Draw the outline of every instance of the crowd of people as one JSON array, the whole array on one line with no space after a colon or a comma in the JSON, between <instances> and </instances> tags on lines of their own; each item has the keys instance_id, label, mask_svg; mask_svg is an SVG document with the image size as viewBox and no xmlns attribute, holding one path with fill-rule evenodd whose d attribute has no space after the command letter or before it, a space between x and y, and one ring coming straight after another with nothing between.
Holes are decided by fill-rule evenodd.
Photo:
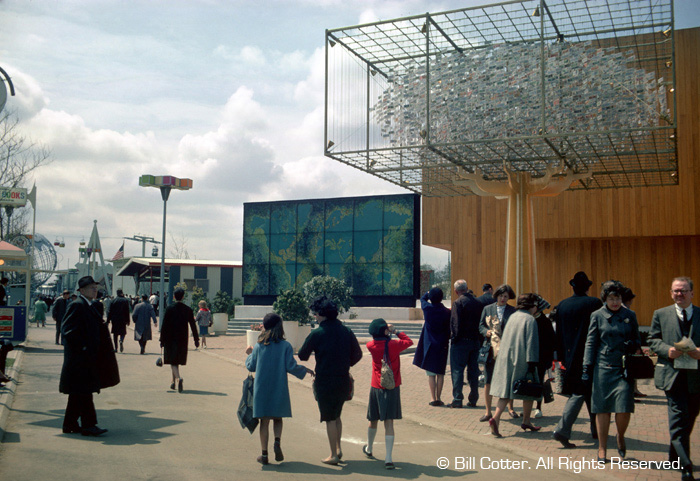
<instances>
[{"instance_id":1,"label":"crowd of people","mask_svg":"<svg viewBox=\"0 0 700 481\"><path fill-rule=\"evenodd\" d=\"M520 416L513 408L513 399L522 401L522 430L531 432L541 430L532 421L532 417L540 417L546 373L556 361L560 363L563 378L560 393L568 397L561 417L552 435L566 450L577 447L570 440L572 428L584 403L588 408L592 438L598 440L597 462L609 463L607 447L611 416L615 415L617 455L623 459L627 456L625 436L635 405L635 397L645 397L638 390L630 363L642 353L639 326L635 312L629 308L635 296L630 288L615 279L602 283L599 298L587 295L592 283L585 272L577 272L569 282L574 294L559 303L547 317L544 312L551 305L536 293L520 294L514 308L507 301L516 298L511 287L503 284L492 293L490 284L483 285L484 294L476 298L463 280L456 281L454 288L457 297L450 310L442 305L443 292L435 287L421 298L425 322L413 362L429 375L430 406L441 406L440 393L449 348L453 391L452 408L463 408L464 369L470 389L466 405L474 408L479 396L477 379L479 359L483 365L485 412L480 421L489 423L492 435L502 437L499 431L500 419L507 407L512 418ZM683 480L693 480L689 441L700 407L700 375L697 368L700 355L700 309L692 305L693 283L689 277L679 277L672 280L671 293L674 305L655 311L648 340L651 350L658 358L654 373L655 386L665 392L667 398L670 436L669 461L679 462ZM498 397L496 409L492 411L492 397Z\"/></svg>"},{"instance_id":2,"label":"crowd of people","mask_svg":"<svg viewBox=\"0 0 700 481\"><path fill-rule=\"evenodd\" d=\"M506 409L512 418L520 418L513 401L522 401L522 430L532 432L542 429L532 421L541 415L541 406L545 374L556 360L563 374L559 393L568 397L552 438L568 450L577 447L570 440L573 426L584 404L589 412L591 437L598 440L598 463L608 463L608 436L613 413L617 456L627 458L625 436L639 393L628 363L642 353L639 323L632 309L633 290L614 279L602 283L599 298L588 294L593 283L584 272L577 272L569 282L574 294L558 303L546 316L550 304L535 292L516 295L510 285L483 285L483 294L477 298L462 279L453 284L456 297L450 309L443 305L444 292L435 287L420 298L425 320L412 362L427 373L431 407L477 407L480 379L483 375L485 411L479 420L488 423L492 435L500 438L499 424ZM314 370L299 364L285 336L281 316L271 313L263 318L263 330L254 346L247 346L246 368L255 374L252 416L260 421L261 465L269 464L269 423L273 425L275 462L284 460L281 444L283 418L292 416L287 374L303 379L310 373L321 422L325 423L330 452L321 462L336 465L343 462L341 413L345 402L353 397L355 382L349 371L364 356L354 332L338 319L338 305L323 295L309 306L318 324L297 352L299 361L308 361L314 355ZM98 427L92 394L120 382L115 353L122 352L126 327L133 320L135 337L144 352L158 318L146 295L132 308L120 289L107 310L107 322L97 304L97 284L89 275L80 279L77 298L71 302L69 290L54 302L51 310L57 324L56 342L65 345L60 391L69 395L62 431L96 437L107 431ZM680 463L683 481L693 479L689 440L700 409L700 308L693 306L693 281L686 277L673 278L670 292L674 304L654 312L648 339L650 351L658 357L653 382L667 397L670 438L669 461ZM366 344L372 367L367 413L367 440L361 451L372 459L379 420L384 424L385 467L393 470L394 420L402 419L400 356L414 341L381 318L371 321L368 332L372 339ZM197 315L183 301L185 291L179 288L174 290L174 301L164 312L159 342L163 352L163 363L172 366L171 390L184 390L179 367L186 364L190 330L196 347L205 340L212 322L206 302L200 302ZM443 403L442 393L449 359L453 399ZM36 301L35 318L38 323L48 310Z\"/></svg>"}]
</instances>

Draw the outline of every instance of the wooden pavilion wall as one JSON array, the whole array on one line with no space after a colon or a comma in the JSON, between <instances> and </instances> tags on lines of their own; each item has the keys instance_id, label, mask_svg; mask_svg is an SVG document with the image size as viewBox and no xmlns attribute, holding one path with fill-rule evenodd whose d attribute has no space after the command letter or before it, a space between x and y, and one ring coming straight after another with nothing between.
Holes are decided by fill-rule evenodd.
<instances>
[{"instance_id":1,"label":"wooden pavilion wall","mask_svg":"<svg viewBox=\"0 0 700 481\"><path fill-rule=\"evenodd\" d=\"M679 186L582 191L567 191L554 198L534 198L539 293L554 305L572 293L568 282L576 271L584 270L594 283L589 294L598 296L601 281L616 279L631 287L637 296L632 307L637 313L641 325L650 325L653 310L671 304L670 285L672 277L684 275L692 278L700 287L700 54L700 27L675 31L675 50L678 138ZM507 209L507 201L475 196L459 197L423 197L423 244L451 250L453 282L462 277L477 294L485 281L497 285L503 282ZM700 302L700 293L694 303Z\"/></svg>"}]
</instances>

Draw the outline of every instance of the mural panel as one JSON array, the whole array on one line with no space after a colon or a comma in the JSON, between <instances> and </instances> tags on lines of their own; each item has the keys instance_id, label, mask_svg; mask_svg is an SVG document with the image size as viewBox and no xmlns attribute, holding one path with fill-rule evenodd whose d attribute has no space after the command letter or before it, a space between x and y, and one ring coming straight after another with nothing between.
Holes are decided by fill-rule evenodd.
<instances>
[{"instance_id":1,"label":"mural panel","mask_svg":"<svg viewBox=\"0 0 700 481\"><path fill-rule=\"evenodd\" d=\"M327 274L344 280L353 287L356 301L364 297L373 299L375 305L391 305L391 301L376 302L377 298L404 298L405 304L409 306L418 293L419 251L419 195L378 196L244 204L243 275L243 295L259 301L271 300L283 290L301 286L316 275Z\"/></svg>"}]
</instances>

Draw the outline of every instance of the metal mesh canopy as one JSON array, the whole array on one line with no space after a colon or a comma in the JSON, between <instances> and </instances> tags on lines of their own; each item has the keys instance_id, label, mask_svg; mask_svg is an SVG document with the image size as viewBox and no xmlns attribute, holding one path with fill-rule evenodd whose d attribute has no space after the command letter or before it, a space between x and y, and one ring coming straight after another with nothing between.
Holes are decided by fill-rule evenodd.
<instances>
[{"instance_id":1,"label":"metal mesh canopy","mask_svg":"<svg viewBox=\"0 0 700 481\"><path fill-rule=\"evenodd\" d=\"M573 183L572 189L610 188L677 184L677 164L673 51L673 13L671 0L528 0L422 15L327 31L326 155L426 196L467 195L471 191L460 182L460 173L480 172L489 180L506 180L506 170L530 172L534 177L543 176L548 165L591 176Z\"/></svg>"}]
</instances>

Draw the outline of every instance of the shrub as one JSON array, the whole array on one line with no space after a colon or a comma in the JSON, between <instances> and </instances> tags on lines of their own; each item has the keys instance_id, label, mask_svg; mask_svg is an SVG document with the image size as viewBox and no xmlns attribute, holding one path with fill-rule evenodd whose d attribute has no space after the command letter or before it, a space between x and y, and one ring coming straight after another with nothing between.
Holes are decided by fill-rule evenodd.
<instances>
[{"instance_id":1,"label":"shrub","mask_svg":"<svg viewBox=\"0 0 700 481\"><path fill-rule=\"evenodd\" d=\"M346 284L345 281L329 276L316 276L304 284L302 288L305 300L308 306L315 297L324 295L335 302L338 308L339 315L346 312L355 304L352 297L353 289Z\"/></svg>"},{"instance_id":2,"label":"shrub","mask_svg":"<svg viewBox=\"0 0 700 481\"><path fill-rule=\"evenodd\" d=\"M296 321L301 325L311 323L312 321L308 304L304 296L298 291L291 289L282 292L277 298L273 304L273 311L281 316L284 321Z\"/></svg>"},{"instance_id":3,"label":"shrub","mask_svg":"<svg viewBox=\"0 0 700 481\"><path fill-rule=\"evenodd\" d=\"M228 313L230 305L233 301L227 292L219 290L215 295L211 307L212 313Z\"/></svg>"}]
</instances>

